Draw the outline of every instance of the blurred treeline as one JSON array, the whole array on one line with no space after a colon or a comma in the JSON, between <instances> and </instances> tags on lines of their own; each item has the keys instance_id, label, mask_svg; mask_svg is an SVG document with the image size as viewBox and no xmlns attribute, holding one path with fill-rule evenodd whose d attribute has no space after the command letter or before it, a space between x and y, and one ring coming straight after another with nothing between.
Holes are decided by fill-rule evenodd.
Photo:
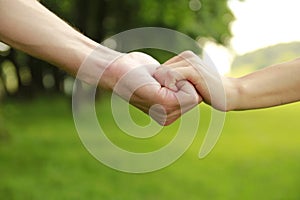
<instances>
[{"instance_id":1,"label":"blurred treeline","mask_svg":"<svg viewBox=\"0 0 300 200\"><path fill-rule=\"evenodd\" d=\"M227 0L220 0L216 1L208 0L41 0L40 2L63 19L87 36L100 43L106 38L122 31L133 28L149 26L163 27L173 29L186 34L195 39L202 40L212 40L219 44L227 45L228 41L231 37L230 24L233 21L234 17L227 4ZM71 94L73 79L64 72L40 60L34 58L19 51L6 47L0 43L0 97L8 96L16 98L33 97L37 94L44 93L56 93Z\"/></svg>"},{"instance_id":2,"label":"blurred treeline","mask_svg":"<svg viewBox=\"0 0 300 200\"><path fill-rule=\"evenodd\" d=\"M232 64L231 69L233 74L237 76L241 76L246 74L260 69L274 64L275 63L280 63L295 59L295 58L299 58L300 52L300 42L292 42L290 43L285 43L279 44L272 46L267 47L257 50L256 51L247 53L241 56L236 57Z\"/></svg>"}]
</instances>

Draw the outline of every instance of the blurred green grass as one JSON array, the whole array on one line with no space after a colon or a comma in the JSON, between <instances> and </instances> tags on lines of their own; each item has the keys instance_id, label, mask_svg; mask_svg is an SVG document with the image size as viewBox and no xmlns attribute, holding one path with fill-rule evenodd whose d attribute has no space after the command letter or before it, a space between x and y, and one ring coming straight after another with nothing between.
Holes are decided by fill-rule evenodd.
<instances>
[{"instance_id":1,"label":"blurred green grass","mask_svg":"<svg viewBox=\"0 0 300 200\"><path fill-rule=\"evenodd\" d=\"M161 170L146 174L128 174L116 171L103 165L93 158L83 146L76 132L72 116L70 100L60 97L41 97L34 100L25 102L11 100L1 105L2 125L0 141L0 199L121 199L237 199L300 199L299 189L300 185L300 126L299 122L300 104L294 104L277 108L242 112L232 112L227 114L224 130L219 141L211 154L204 159L199 160L197 155L209 122L210 110L207 106L201 106L201 122L198 135L189 150L176 162L170 166ZM109 136L113 141L130 150L148 151L162 146L172 138L178 127L178 123L164 129L162 134L147 140L132 141L118 130L112 119L108 99L104 96L97 106L97 112L104 116L102 123L111 131ZM150 120L135 109L131 109L131 113L137 122L144 125Z\"/></svg>"}]
</instances>

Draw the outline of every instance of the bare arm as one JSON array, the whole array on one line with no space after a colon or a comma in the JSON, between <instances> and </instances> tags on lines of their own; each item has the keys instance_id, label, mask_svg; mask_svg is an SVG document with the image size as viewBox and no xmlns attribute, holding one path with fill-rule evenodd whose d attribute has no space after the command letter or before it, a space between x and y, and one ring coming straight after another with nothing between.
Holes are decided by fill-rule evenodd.
<instances>
[{"instance_id":1,"label":"bare arm","mask_svg":"<svg viewBox=\"0 0 300 200\"><path fill-rule=\"evenodd\" d=\"M225 79L232 84L236 91L232 89L227 91L232 95L228 96L231 97L232 101L237 103L232 105L231 110L241 110L248 109L270 107L290 103L295 102L300 100L300 58L292 61L274 65L255 72L247 75L243 77L235 79Z\"/></svg>"},{"instance_id":2,"label":"bare arm","mask_svg":"<svg viewBox=\"0 0 300 200\"><path fill-rule=\"evenodd\" d=\"M215 104L211 106L223 111L253 109L270 107L300 101L300 58L292 61L271 66L239 78L232 78L222 76L218 78L211 71L209 66L204 66L203 63L198 56L189 51L183 53L163 64L169 69L165 70L162 68L156 72L155 76L159 80L163 80L160 77L164 76L165 83L160 81L160 83L170 88L179 80L187 79L193 84L206 103L211 104L213 97L215 100ZM226 97L226 105L224 105L220 102L217 101L223 97L213 96L209 93L209 88L220 86L223 85L225 97Z\"/></svg>"},{"instance_id":3,"label":"bare arm","mask_svg":"<svg viewBox=\"0 0 300 200\"><path fill-rule=\"evenodd\" d=\"M98 83L101 88L113 90L118 82L122 82L121 86L116 93L147 114L152 106L158 104L162 105L161 109L152 109L152 117L161 124L170 124L183 114L181 111L185 112L202 100L197 94L192 85L187 82L183 83L180 91L175 93L163 87L152 77L155 70L160 64L150 56L145 54L136 52L125 54L117 52L100 45L78 32L54 14L48 10L36 0L0 0L0 39L6 43L29 54L51 63L75 76L83 63L87 63L87 67L80 71L80 79L90 83ZM186 109L182 109L178 97L186 99ZM99 75L99 71L103 72L102 77L99 83L98 82ZM128 73L131 75L122 79ZM140 85L137 89L137 81Z\"/></svg>"},{"instance_id":4,"label":"bare arm","mask_svg":"<svg viewBox=\"0 0 300 200\"><path fill-rule=\"evenodd\" d=\"M20 50L51 63L75 75L84 59L97 47L100 48L98 43L95 42L75 30L70 26L35 0L0 0L0 40ZM102 47L102 55L100 52L99 56L103 55L99 61L100 67L104 67L121 54L119 53L104 47Z\"/></svg>"}]
</instances>

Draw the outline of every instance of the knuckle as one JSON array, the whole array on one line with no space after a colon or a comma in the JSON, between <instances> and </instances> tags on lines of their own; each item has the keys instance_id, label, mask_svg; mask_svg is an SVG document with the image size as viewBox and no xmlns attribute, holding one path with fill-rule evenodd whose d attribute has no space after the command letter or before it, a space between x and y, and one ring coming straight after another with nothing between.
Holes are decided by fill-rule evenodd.
<instances>
[{"instance_id":1,"label":"knuckle","mask_svg":"<svg viewBox=\"0 0 300 200\"><path fill-rule=\"evenodd\" d=\"M173 69L171 69L169 68L166 72L166 78L171 79L169 78L173 78L174 74L175 76Z\"/></svg>"}]
</instances>

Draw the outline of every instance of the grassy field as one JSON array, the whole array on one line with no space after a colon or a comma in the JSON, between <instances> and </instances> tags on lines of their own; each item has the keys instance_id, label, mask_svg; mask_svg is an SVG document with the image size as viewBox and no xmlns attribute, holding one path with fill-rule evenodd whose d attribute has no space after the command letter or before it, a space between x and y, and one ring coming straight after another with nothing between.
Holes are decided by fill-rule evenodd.
<instances>
[{"instance_id":1,"label":"grassy field","mask_svg":"<svg viewBox=\"0 0 300 200\"><path fill-rule=\"evenodd\" d=\"M232 112L227 115L223 133L217 145L211 154L200 161L197 156L210 116L208 107L202 106L200 129L196 139L187 152L176 162L170 166L161 170L146 174L129 174L116 171L105 166L91 156L82 144L75 129L71 111L70 100L59 97L41 97L35 100L26 102L14 101L6 102L1 105L0 162L0 199L104 199L123 200L141 199L145 200L160 199L214 200L239 199L300 199L300 125L299 121L300 111L300 104L295 104L278 108L243 112ZM147 151L162 145L173 136L178 124L168 127L163 131L169 136L158 136L150 139L149 146L144 139L142 145L135 141L131 141L120 133L113 122L107 100L103 98L97 105L97 112L104 116L104 124L111 133L110 138L126 148L142 151ZM131 112L139 123L147 123L147 118L132 108Z\"/></svg>"}]
</instances>

